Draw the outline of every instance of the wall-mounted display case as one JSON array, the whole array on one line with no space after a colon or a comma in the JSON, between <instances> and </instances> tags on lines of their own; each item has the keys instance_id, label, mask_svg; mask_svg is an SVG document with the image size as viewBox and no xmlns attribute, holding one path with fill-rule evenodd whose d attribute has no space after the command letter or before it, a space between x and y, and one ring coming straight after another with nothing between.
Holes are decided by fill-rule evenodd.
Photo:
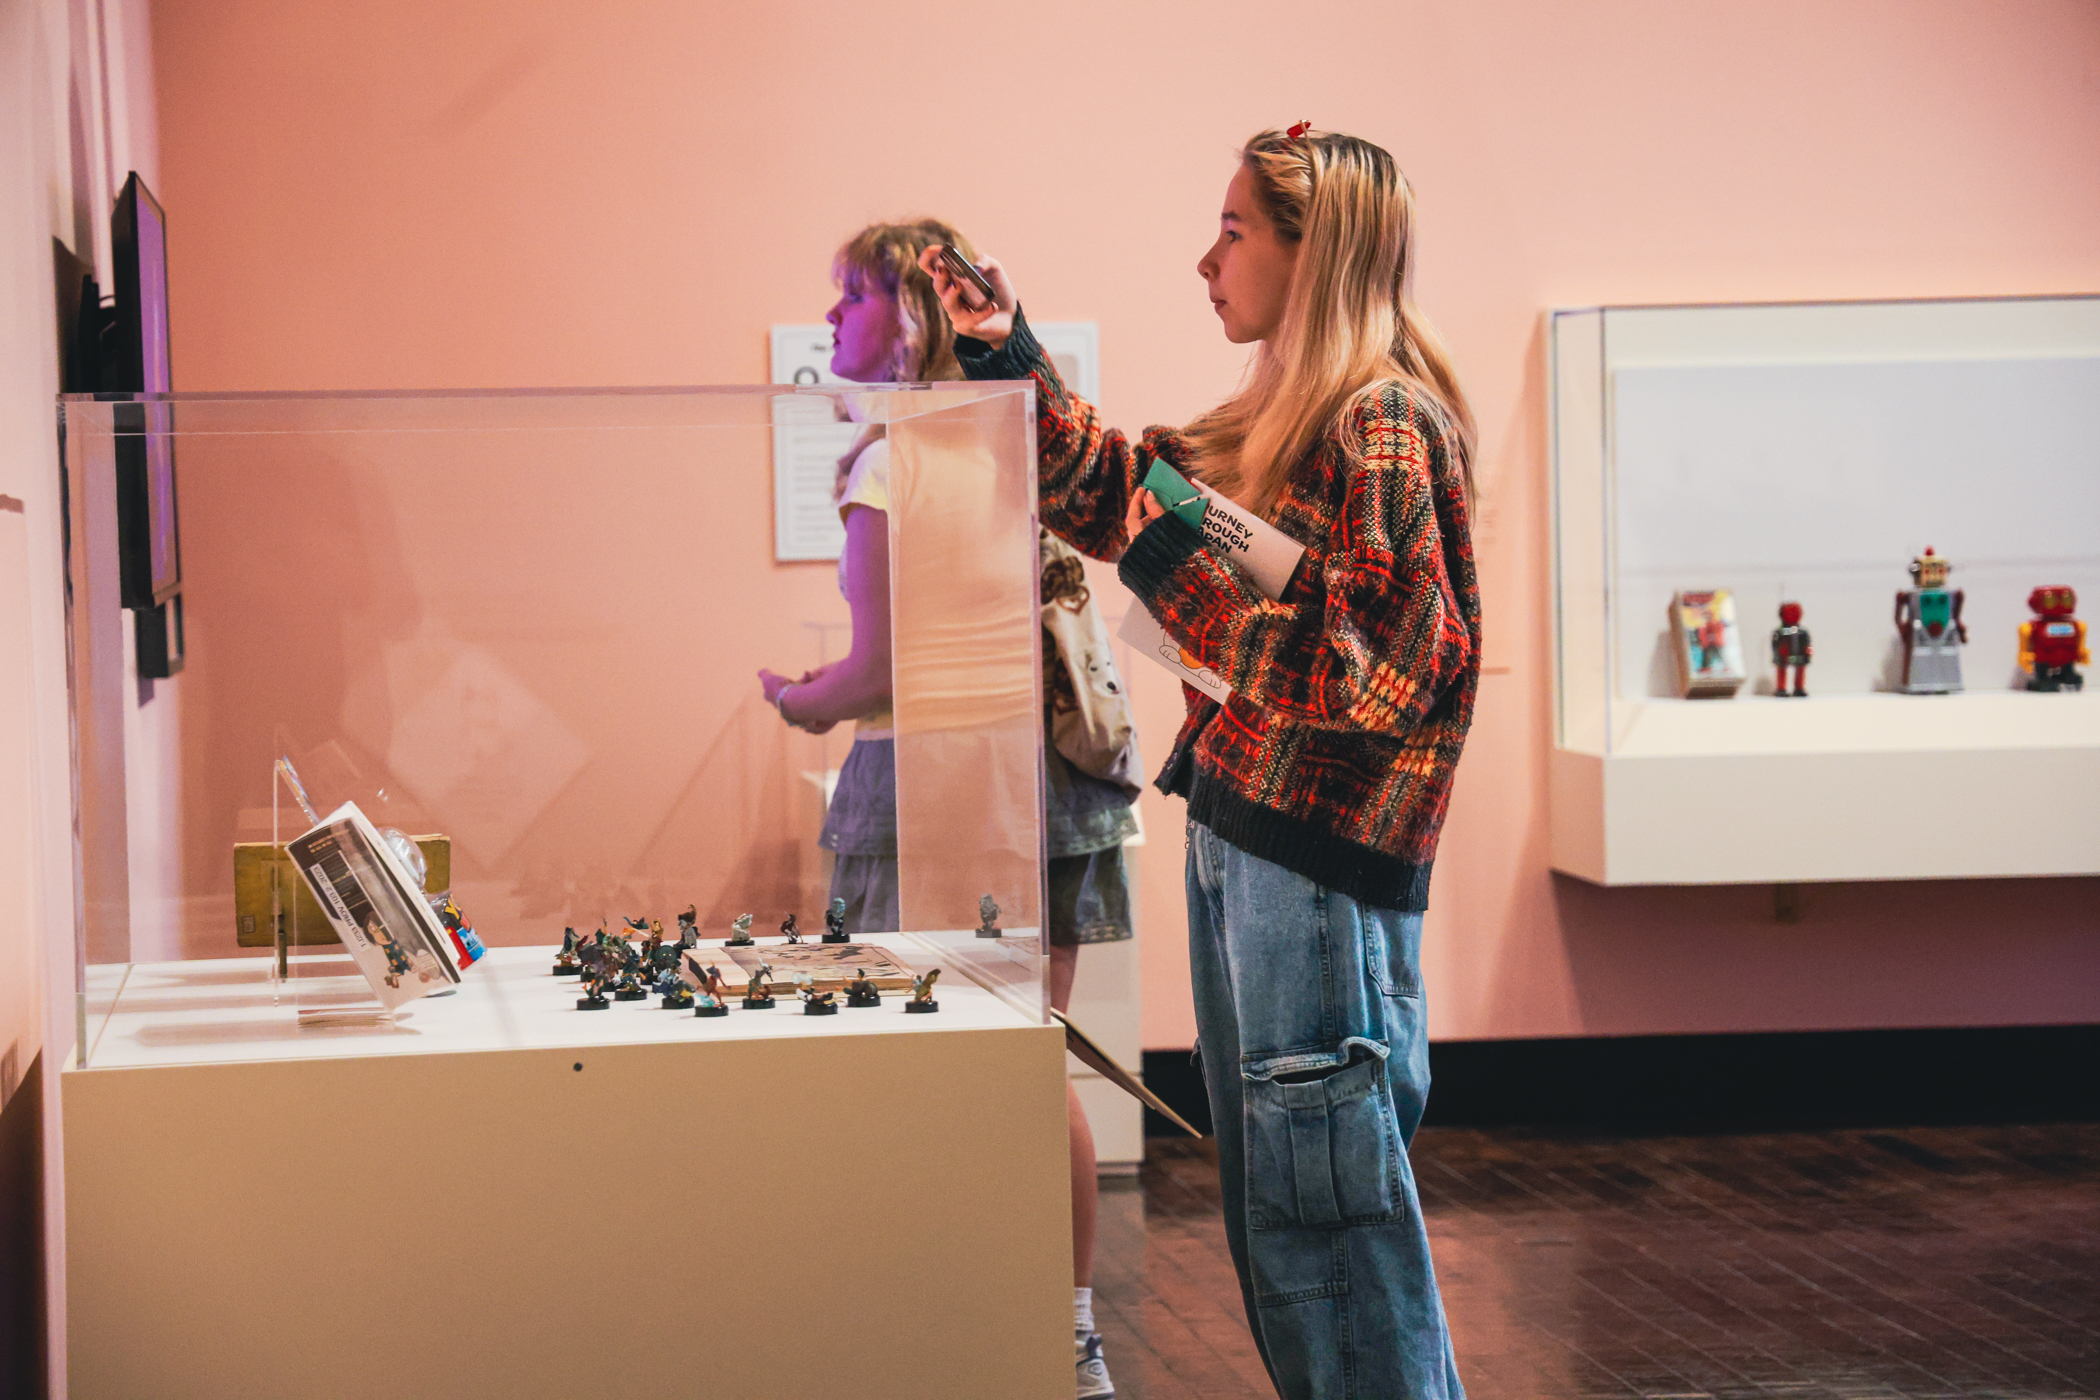
<instances>
[{"instance_id":1,"label":"wall-mounted display case","mask_svg":"<svg viewBox=\"0 0 2100 1400\"><path fill-rule=\"evenodd\" d=\"M866 388L161 396L145 421L165 425L182 487L188 666L149 695L126 664L112 499L121 399L63 402L78 869L78 1049L64 1078L72 1383L84 1393L376 1393L482 1391L499 1372L508 1394L723 1392L869 1396L1070 1393L1061 1311L1069 1273L1062 1033L1043 1018L1040 675L1031 387L1013 383ZM834 565L774 561L773 425L828 414L888 437L898 926L856 937L917 977L939 968L936 1014L907 1014L910 986L828 1016L805 1015L785 970L773 974L778 1007L702 1018L649 998L580 1012L576 981L552 972L563 935L656 920L673 940L688 906L708 953L750 912L755 952L785 969L783 915L820 951L832 858L817 838L853 729L792 730L760 694L760 668L795 677L841 659L851 632ZM387 1014L271 850L307 830L289 774L320 816L344 802L411 837L489 952L451 985ZM785 1346L780 1299L912 1294L915 1323L839 1327ZM673 1301L709 1344L605 1348L591 1318ZM997 938L980 929L984 895L997 901Z\"/></svg>"},{"instance_id":2,"label":"wall-mounted display case","mask_svg":"<svg viewBox=\"0 0 2100 1400\"><path fill-rule=\"evenodd\" d=\"M2100 600L2100 297L1591 309L1550 313L1555 690L1551 794L1554 867L1603 884L1770 882L2093 873L2100 865L2100 692L2044 694L2019 689L2018 636L2033 588L2064 583ZM1955 562L1950 586L1966 590L1965 688L1952 695L1904 695L1892 602L1925 547ZM1750 681L1726 699L1682 699L1667 613L1676 591L1730 589ZM1814 646L1804 697L1776 695L1769 639L1783 601L1801 603Z\"/></svg>"}]
</instances>

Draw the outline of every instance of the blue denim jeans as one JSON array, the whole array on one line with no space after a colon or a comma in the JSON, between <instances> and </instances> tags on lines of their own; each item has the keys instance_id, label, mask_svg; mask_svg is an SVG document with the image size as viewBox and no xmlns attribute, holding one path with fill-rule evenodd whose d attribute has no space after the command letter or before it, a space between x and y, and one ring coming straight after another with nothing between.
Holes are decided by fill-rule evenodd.
<instances>
[{"instance_id":1,"label":"blue denim jeans","mask_svg":"<svg viewBox=\"0 0 2100 1400\"><path fill-rule=\"evenodd\" d=\"M1236 848L1194 822L1189 827L1187 886L1195 1004L1200 1048L1217 1139L1224 1221L1251 1329L1278 1392L1286 1400L1463 1400L1408 1154L1429 1088L1426 1030L1419 975L1420 916L1366 905Z\"/></svg>"}]
</instances>

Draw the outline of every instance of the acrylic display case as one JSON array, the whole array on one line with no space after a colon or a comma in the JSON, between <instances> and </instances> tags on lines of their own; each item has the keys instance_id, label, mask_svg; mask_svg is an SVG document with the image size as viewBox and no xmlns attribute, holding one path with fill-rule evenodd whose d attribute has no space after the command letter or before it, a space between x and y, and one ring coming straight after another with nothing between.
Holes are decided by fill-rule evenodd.
<instances>
[{"instance_id":1,"label":"acrylic display case","mask_svg":"<svg viewBox=\"0 0 2100 1400\"><path fill-rule=\"evenodd\" d=\"M396 1393L406 1372L432 1393L582 1394L686 1394L703 1374L730 1393L967 1395L1069 1392L1060 1303L1069 1272L1062 1032L1045 1022L1033 395L1027 384L170 397L145 402L144 421L172 445L180 496L188 664L174 680L139 681L119 597L114 458L135 402L65 400L70 656L76 739L80 1042L64 1083L75 1392L122 1393L151 1368L157 1393ZM695 913L703 949L719 949L744 912L764 954L790 911L813 946L822 936L832 858L817 838L853 729L791 730L760 694L761 667L793 677L841 659L851 631L834 564L774 560L773 433L814 416L888 436L899 926L855 935L937 982L938 1014L905 1014L909 991L817 1018L776 973L777 1008L702 1019L647 999L588 1014L550 964L564 934ZM452 988L385 1013L276 848L343 803L411 838L489 950ZM578 1303L594 1296L619 1314L672 1301L710 1344L609 1359ZM908 1292L912 1318L785 1344L780 1300ZM422 1299L397 1355L374 1356L369 1336L403 1326L387 1297ZM982 895L998 903L997 938L979 931Z\"/></svg>"},{"instance_id":2,"label":"acrylic display case","mask_svg":"<svg viewBox=\"0 0 2100 1400\"><path fill-rule=\"evenodd\" d=\"M1603 884L1774 882L2100 872L2100 689L2051 695L2017 690L2016 643L2031 588L2064 583L2100 603L2100 298L2038 298L1970 301L1596 308L1550 314L1555 690L1551 780L1553 865ZM1899 694L1893 604L1910 560L1928 546L1954 561L1969 633L1962 694ZM1750 681L1731 699L1679 699L1665 614L1675 589L1731 589ZM1815 646L1804 698L1775 696L1768 640L1781 601L1801 602Z\"/></svg>"}]
</instances>

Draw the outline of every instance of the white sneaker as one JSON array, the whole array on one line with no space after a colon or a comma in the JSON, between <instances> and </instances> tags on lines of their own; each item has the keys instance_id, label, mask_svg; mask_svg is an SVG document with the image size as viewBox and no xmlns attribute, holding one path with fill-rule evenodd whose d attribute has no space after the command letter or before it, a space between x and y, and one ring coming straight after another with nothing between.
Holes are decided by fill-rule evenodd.
<instances>
[{"instance_id":1,"label":"white sneaker","mask_svg":"<svg viewBox=\"0 0 2100 1400\"><path fill-rule=\"evenodd\" d=\"M1097 1333L1075 1334L1076 1380L1076 1400L1113 1400L1115 1391L1102 1355L1102 1337Z\"/></svg>"}]
</instances>

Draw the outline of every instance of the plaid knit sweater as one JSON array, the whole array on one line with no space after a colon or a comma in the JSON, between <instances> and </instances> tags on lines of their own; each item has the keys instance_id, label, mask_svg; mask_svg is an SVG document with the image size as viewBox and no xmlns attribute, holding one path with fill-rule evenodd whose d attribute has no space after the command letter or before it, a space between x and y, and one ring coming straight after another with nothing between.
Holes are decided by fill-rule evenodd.
<instances>
[{"instance_id":1,"label":"plaid knit sweater","mask_svg":"<svg viewBox=\"0 0 2100 1400\"><path fill-rule=\"evenodd\" d=\"M1102 424L1097 410L1068 390L1017 312L1013 334L1001 348L963 338L957 352L970 379L1033 379L1037 386L1040 508L1044 524L1085 554L1119 562L1119 575L1174 639L1232 686L1224 706L1185 685L1188 713L1158 786L1188 799L1189 816L1239 848L1371 905L1405 911L1425 909L1433 857L1478 684L1479 604L1461 463L1435 419L1399 384L1365 399L1344 429L1361 445L1361 465L1351 470L1336 438L1325 440L1296 465L1269 519L1307 550L1281 599L1269 601L1236 565L1206 548L1201 532L1169 513L1128 541L1123 526L1129 499L1156 458L1185 471L1192 451L1180 430L1154 427L1135 444Z\"/></svg>"}]
</instances>

